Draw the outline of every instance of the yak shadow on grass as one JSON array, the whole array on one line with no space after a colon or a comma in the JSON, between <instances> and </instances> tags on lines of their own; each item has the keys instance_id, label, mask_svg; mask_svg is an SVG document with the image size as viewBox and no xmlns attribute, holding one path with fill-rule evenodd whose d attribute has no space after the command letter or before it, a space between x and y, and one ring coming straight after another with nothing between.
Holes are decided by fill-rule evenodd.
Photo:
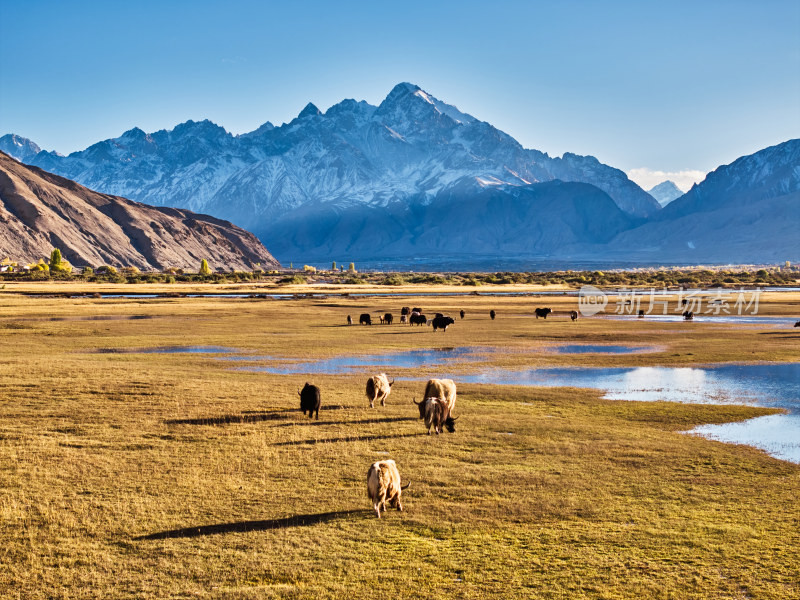
<instances>
[{"instance_id":1,"label":"yak shadow on grass","mask_svg":"<svg viewBox=\"0 0 800 600\"><path fill-rule=\"evenodd\" d=\"M389 417L385 418L378 418L347 421L336 421L314 420L277 424L275 427L289 427L299 425L308 425L312 426L321 425L350 425L373 424L407 421L414 421L420 419L417 417Z\"/></svg>"},{"instance_id":2,"label":"yak shadow on grass","mask_svg":"<svg viewBox=\"0 0 800 600\"><path fill-rule=\"evenodd\" d=\"M133 540L157 540L175 538L189 538L228 533L239 533L255 531L263 531L308 526L335 520L344 519L358 515L373 514L369 509L357 509L359 510L338 511L323 513L300 515L276 519L237 522L184 528L154 533L137 537Z\"/></svg>"},{"instance_id":3,"label":"yak shadow on grass","mask_svg":"<svg viewBox=\"0 0 800 600\"><path fill-rule=\"evenodd\" d=\"M331 438L315 439L279 442L273 444L276 446L293 446L312 445L328 443L367 441L418 437L428 435L424 431L417 433L412 433L385 435L376 435L354 436Z\"/></svg>"},{"instance_id":4,"label":"yak shadow on grass","mask_svg":"<svg viewBox=\"0 0 800 600\"><path fill-rule=\"evenodd\" d=\"M165 423L169 425L222 425L246 423L253 423L274 420L285 420L290 418L293 413L301 414L299 408L295 409L288 409L265 412L247 411L246 413L235 415L221 415L221 416L166 420ZM342 405L333 405L329 406L323 406L320 410L336 410L348 408Z\"/></svg>"},{"instance_id":5,"label":"yak shadow on grass","mask_svg":"<svg viewBox=\"0 0 800 600\"><path fill-rule=\"evenodd\" d=\"M763 332L759 332L759 335L768 335L785 337L790 338L800 338L800 333L794 331L788 330L790 331L777 331Z\"/></svg>"}]
</instances>

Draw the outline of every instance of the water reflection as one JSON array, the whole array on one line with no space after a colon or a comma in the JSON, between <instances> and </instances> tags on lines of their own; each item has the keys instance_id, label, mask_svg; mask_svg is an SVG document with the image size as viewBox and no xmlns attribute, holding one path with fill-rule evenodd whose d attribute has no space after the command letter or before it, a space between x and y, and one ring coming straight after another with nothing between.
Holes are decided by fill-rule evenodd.
<instances>
[{"instance_id":1,"label":"water reflection","mask_svg":"<svg viewBox=\"0 0 800 600\"><path fill-rule=\"evenodd\" d=\"M226 354L243 352L242 350L234 348L218 346L169 346L165 347L141 348L106 348L97 350L101 353L126 354L179 354L183 353L198 354Z\"/></svg>"},{"instance_id":2,"label":"water reflection","mask_svg":"<svg viewBox=\"0 0 800 600\"><path fill-rule=\"evenodd\" d=\"M282 364L263 366L243 367L242 370L265 372L277 374L327 373L331 374L342 373L350 373L364 370L368 368L413 368L427 366L439 366L449 361L474 355L482 349L465 347L451 348L422 349L377 355L335 357L311 361L299 361L286 363L286 359L279 359L275 357L264 357L244 356L226 357L222 360L242 361L263 360L277 361L281 360Z\"/></svg>"},{"instance_id":3,"label":"water reflection","mask_svg":"<svg viewBox=\"0 0 800 600\"><path fill-rule=\"evenodd\" d=\"M662 401L709 404L747 404L787 409L789 414L758 418L735 424L702 426L693 431L717 439L756 446L780 458L800 463L800 364L731 364L702 367L587 367L567 367L512 370L486 366L482 361L481 354L500 352L508 349L471 347L410 350L379 355L349 356L310 361L244 355L223 357L222 360L252 361L265 360L275 364L242 367L242 370L283 374L328 373L332 374L396 368L437 367L431 375L454 378L457 382L502 385L583 387L603 390L606 399L633 401ZM544 351L571 352L616 352L623 353L657 350L652 348L580 344L549 348ZM475 373L455 375L447 373L447 365L456 360L462 365L474 367ZM236 351L217 347L216 352Z\"/></svg>"},{"instance_id":4,"label":"water reflection","mask_svg":"<svg viewBox=\"0 0 800 600\"><path fill-rule=\"evenodd\" d=\"M729 443L746 444L761 448L771 455L791 462L800 463L800 414L790 414L788 415L770 415L756 418L741 422L722 424L712 424L695 427L690 433L695 433L711 439Z\"/></svg>"},{"instance_id":5,"label":"water reflection","mask_svg":"<svg viewBox=\"0 0 800 600\"><path fill-rule=\"evenodd\" d=\"M580 354L589 353L612 354L627 354L651 352L659 351L657 348L649 347L641 347L626 345L609 345L587 344L568 344L545 349L548 352L552 352L560 354Z\"/></svg>"},{"instance_id":6,"label":"water reflection","mask_svg":"<svg viewBox=\"0 0 800 600\"><path fill-rule=\"evenodd\" d=\"M793 326L797 319L790 317L758 316L750 315L696 315L686 324L701 322L699 323L738 324L773 326ZM685 322L684 316L680 315L669 315L651 314L640 317L634 314L624 315L610 314L612 315L603 315L603 318L629 320L634 319L666 323L679 322Z\"/></svg>"},{"instance_id":7,"label":"water reflection","mask_svg":"<svg viewBox=\"0 0 800 600\"><path fill-rule=\"evenodd\" d=\"M800 463L800 363L780 364L737 364L713 366L701 368L642 367L634 368L553 368L516 371L493 369L476 374L459 376L458 381L477 383L522 385L586 387L605 391L604 397L608 399L635 401L663 401L710 404L746 404L787 409L788 414L761 417L737 423L701 426L691 432L732 443L747 444L763 449L773 456Z\"/></svg>"}]
</instances>

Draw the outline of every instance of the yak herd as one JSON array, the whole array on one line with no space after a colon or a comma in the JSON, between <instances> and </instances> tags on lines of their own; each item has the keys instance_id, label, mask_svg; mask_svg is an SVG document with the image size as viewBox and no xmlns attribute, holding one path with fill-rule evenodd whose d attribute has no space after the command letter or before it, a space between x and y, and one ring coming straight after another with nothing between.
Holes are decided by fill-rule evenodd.
<instances>
[{"instance_id":1,"label":"yak herd","mask_svg":"<svg viewBox=\"0 0 800 600\"><path fill-rule=\"evenodd\" d=\"M432 379L427 382L422 401L413 400L419 411L419 418L423 420L429 436L432 428L437 435L445 429L451 433L455 433L455 422L458 418L451 415L456 401L456 385L452 379ZM386 503L402 512L401 493L408 485L402 486L399 472L395 460L381 460L370 465L367 475L367 491L376 515L380 519L381 512L386 510ZM395 379L390 381L384 372L368 378L365 392L371 408L375 407L375 402L380 401L381 406L385 406L386 398L390 395ZM301 412L319 420L319 410L321 403L321 392L318 386L306 382L302 390L298 390Z\"/></svg>"},{"instance_id":2,"label":"yak herd","mask_svg":"<svg viewBox=\"0 0 800 600\"><path fill-rule=\"evenodd\" d=\"M438 435L445 430L454 434L456 418L452 416L456 400L456 385L452 379L430 379L427 383L421 401L413 399L428 434L432 431ZM375 462L369 468L367 474L367 491L375 514L379 518L388 505L402 511L401 493L410 484L401 485L400 473L394 460L388 459ZM402 307L400 323L414 326L427 325L433 327L433 331L442 330L455 323L455 319L438 312L433 318L428 318L419 307ZM384 407L396 380L389 380L384 372L368 378L365 393L371 409L377 401ZM321 402L320 388L307 382L299 394L301 411L309 416L318 419ZM535 317L545 319L553 312L549 307L534 309ZM377 318L381 324L392 325L394 318L393 313L384 313ZM369 313L362 313L359 317L359 325L372 325L373 319ZM567 313L573 323L580 315L574 310ZM683 313L684 320L692 320L694 315L689 310ZM496 320L497 312L493 309L488 312L491 320ZM353 317L346 315L347 325L353 325ZM460 310L459 315L462 320L467 316L464 310ZM644 317L644 311L639 311L639 318ZM794 326L800 328L800 320Z\"/></svg>"},{"instance_id":3,"label":"yak herd","mask_svg":"<svg viewBox=\"0 0 800 600\"><path fill-rule=\"evenodd\" d=\"M430 379L427 383L421 400L412 399L428 434L432 431L438 435L446 431L454 434L457 417L452 417L456 399L456 383L450 379ZM388 505L402 511L401 493L410 484L402 485L399 471L394 460L389 459L375 462L369 467L367 475L367 491L375 514L379 518ZM419 307L401 307L401 324L432 326L434 331L445 330L456 322L454 318L437 312L433 318L428 318ZM395 381L389 379L384 372L367 378L365 394L372 409L378 401L384 407ZM304 387L299 391L301 412L318 420L321 401L321 392L318 386L306 382ZM373 325L373 316L368 313L362 313L359 317L359 325ZM394 321L393 313L383 313L378 318L381 324L391 325ZM535 312L536 318L546 318L553 311L549 308L537 308ZM573 322L579 316L575 310L568 314ZM498 315L493 308L488 314L493 321ZM347 314L347 325L353 325L353 318ZM461 309L458 316L463 320L467 313Z\"/></svg>"},{"instance_id":4,"label":"yak herd","mask_svg":"<svg viewBox=\"0 0 800 600\"><path fill-rule=\"evenodd\" d=\"M421 401L413 399L428 434L433 430L437 435L446 430L450 433L455 433L455 422L457 418L452 416L456 400L456 385L452 379L432 379L427 382ZM373 463L367 471L367 491L375 514L379 519L388 505L402 512L401 492L410 484L402 485L399 471L394 460L388 459ZM434 331L441 329L446 332L447 327L455 323L455 319L437 312L433 318L428 318L419 307L401 307L401 324L432 326ZM365 394L372 409L377 401L383 407L394 386L395 379L390 380L384 372L367 378ZM301 411L309 416L319 418L321 395L319 387L307 382L302 390L298 390ZM549 307L534 309L535 317L545 319L553 312ZM394 320L392 313L385 313L377 317L381 324L391 325ZM369 313L362 313L359 317L359 325L372 325L373 319ZM578 312L573 310L567 314L572 322L578 319ZM687 311L683 315L686 320L692 320L693 314ZM495 320L497 313L493 308L489 313L491 320ZM463 320L466 314L464 310L459 310L459 317ZM348 314L347 325L353 325L353 318Z\"/></svg>"},{"instance_id":5,"label":"yak herd","mask_svg":"<svg viewBox=\"0 0 800 600\"><path fill-rule=\"evenodd\" d=\"M402 307L400 319L400 323L419 326L424 325L432 326L434 331L441 330L446 331L447 327L455 323L455 319L440 313L436 313L434 317L430 318L424 314L421 308L417 307L412 308L408 307ZM373 316L369 313L362 313L359 317L359 325L373 325ZM392 313L385 313L378 316L379 323L390 325L394 322L394 317ZM535 308L535 317L546 319L548 314L552 313L551 308ZM575 322L578 318L578 311L571 311L569 314L571 320ZM493 308L489 312L490 319L494 321L498 314ZM353 319L351 315L347 315L346 319L347 325L353 325ZM467 313L462 309L459 312L460 319L464 319Z\"/></svg>"},{"instance_id":6,"label":"yak herd","mask_svg":"<svg viewBox=\"0 0 800 600\"><path fill-rule=\"evenodd\" d=\"M438 435L445 431L455 434L455 422L457 418L452 416L456 400L456 385L452 379L430 379L427 383L421 401L413 399L428 434L432 431ZM369 468L367 474L367 491L375 514L379 518L388 505L402 511L401 493L410 484L401 485L400 473L394 460L387 459L375 462ZM435 332L439 329L446 331L447 327L455 323L455 319L438 312L433 318L428 318L420 307L401 307L400 323L413 326L430 325ZM396 380L389 380L384 372L368 377L365 394L372 409L377 401L384 407ZM319 387L307 382L302 390L298 390L301 411L309 416L319 418L321 395ZM554 312L549 307L534 309L535 317L545 319ZM377 319L382 324L391 325L394 321L393 313L383 313ZM362 313L359 317L359 325L372 325L373 317L368 313ZM579 313L573 310L567 314L572 322L578 320ZM493 309L488 312L491 320L496 320L497 312ZM692 320L693 314L687 311L683 315L686 320ZM353 318L347 314L347 325L353 325ZM458 316L463 320L467 314L461 309Z\"/></svg>"}]
</instances>

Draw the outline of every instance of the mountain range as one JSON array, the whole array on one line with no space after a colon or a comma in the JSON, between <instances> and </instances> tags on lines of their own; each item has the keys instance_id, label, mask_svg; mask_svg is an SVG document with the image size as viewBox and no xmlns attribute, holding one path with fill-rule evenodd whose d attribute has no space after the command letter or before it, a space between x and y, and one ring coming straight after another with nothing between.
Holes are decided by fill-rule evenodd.
<instances>
[{"instance_id":1,"label":"mountain range","mask_svg":"<svg viewBox=\"0 0 800 600\"><path fill-rule=\"evenodd\" d=\"M179 209L148 206L122 198L94 192L70 180L21 163L0 151L0 255L22 263L30 263L50 256L52 248L59 248L66 259L75 266L133 266L143 270L161 270L172 267L197 271L202 259L207 259L212 268L251 270L258 264L263 270L280 268L279 264L255 236L225 221Z\"/></svg>"},{"instance_id":2,"label":"mountain range","mask_svg":"<svg viewBox=\"0 0 800 600\"><path fill-rule=\"evenodd\" d=\"M647 192L663 207L684 194L684 192L678 188L676 184L670 180L667 180L655 186Z\"/></svg>"},{"instance_id":3,"label":"mountain range","mask_svg":"<svg viewBox=\"0 0 800 600\"><path fill-rule=\"evenodd\" d=\"M345 100L323 112L310 103L290 122L277 127L267 122L254 131L235 136L209 121L186 121L173 129L148 133L136 128L67 156L44 151L31 141L13 134L0 137L0 148L19 160L53 172L100 191L159 206L186 208L229 220L255 233L283 263L318 260L435 260L448 257L466 269L472 257L506 257L510 255L546 260L619 261L622 253L632 261L705 261L724 252L713 250L701 240L716 240L722 223L726 239L738 247L738 260L758 261L767 256L796 256L797 239L780 234L761 241L754 238L768 230L774 214L767 206L784 201L769 191L757 211L748 205L764 175L764 164L775 164L774 187L784 195L797 191L797 139L781 144L767 159L718 173L719 182L734 176L731 186L704 182L664 208L622 172L593 158L569 153L556 157L524 147L507 134L406 82L394 87L378 107L363 101ZM798 222L795 205L789 200L779 232ZM691 224L692 239L684 240L680 231ZM695 221L680 221L690 214L702 215ZM737 220L733 216L746 213L751 221ZM712 204L722 213L707 215Z\"/></svg>"},{"instance_id":4,"label":"mountain range","mask_svg":"<svg viewBox=\"0 0 800 600\"><path fill-rule=\"evenodd\" d=\"M670 203L645 223L618 235L609 246L609 252L629 252L633 249L640 260L667 256L679 262L781 262L788 260L795 262L800 258L800 139L794 139L740 158L709 173L703 182L694 185L687 193Z\"/></svg>"}]
</instances>

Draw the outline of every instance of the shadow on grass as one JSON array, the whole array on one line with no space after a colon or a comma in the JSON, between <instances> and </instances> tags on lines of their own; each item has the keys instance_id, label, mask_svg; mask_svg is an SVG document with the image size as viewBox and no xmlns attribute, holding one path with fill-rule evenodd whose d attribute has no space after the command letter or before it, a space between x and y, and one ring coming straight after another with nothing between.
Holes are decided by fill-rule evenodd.
<instances>
[{"instance_id":1,"label":"shadow on grass","mask_svg":"<svg viewBox=\"0 0 800 600\"><path fill-rule=\"evenodd\" d=\"M428 435L424 431L417 433L413 433L386 435L347 436L347 437L328 438L278 442L274 446L293 446L312 445L328 443L367 441L418 437Z\"/></svg>"},{"instance_id":2,"label":"shadow on grass","mask_svg":"<svg viewBox=\"0 0 800 600\"><path fill-rule=\"evenodd\" d=\"M276 424L275 427L288 427L300 425L308 425L312 426L321 425L349 425L374 424L394 422L411 421L419 420L419 417L389 417L385 418L378 418L358 420L348 421L338 421L312 420L297 422Z\"/></svg>"},{"instance_id":3,"label":"shadow on grass","mask_svg":"<svg viewBox=\"0 0 800 600\"><path fill-rule=\"evenodd\" d=\"M155 540L175 538L189 538L229 533L238 533L256 531L263 531L296 527L309 526L330 521L361 515L373 514L369 509L359 509L357 510L341 511L293 516L284 518L253 521L246 521L184 528L154 533L137 537L133 540Z\"/></svg>"},{"instance_id":4,"label":"shadow on grass","mask_svg":"<svg viewBox=\"0 0 800 600\"><path fill-rule=\"evenodd\" d=\"M778 336L791 338L800 337L800 333L794 331L788 330L790 331L777 331L763 332L759 332L759 335L774 335L772 336L778 335Z\"/></svg>"},{"instance_id":5,"label":"shadow on grass","mask_svg":"<svg viewBox=\"0 0 800 600\"><path fill-rule=\"evenodd\" d=\"M302 416L299 409L288 409L265 412L248 411L242 414L234 415L226 415L211 417L205 417L182 419L176 419L166 420L165 423L169 425L221 425L245 423L251 423L275 420L284 420L290 418L292 414L296 413ZM321 412L332 410L340 410L348 407L340 405L323 406L321 408Z\"/></svg>"}]
</instances>

